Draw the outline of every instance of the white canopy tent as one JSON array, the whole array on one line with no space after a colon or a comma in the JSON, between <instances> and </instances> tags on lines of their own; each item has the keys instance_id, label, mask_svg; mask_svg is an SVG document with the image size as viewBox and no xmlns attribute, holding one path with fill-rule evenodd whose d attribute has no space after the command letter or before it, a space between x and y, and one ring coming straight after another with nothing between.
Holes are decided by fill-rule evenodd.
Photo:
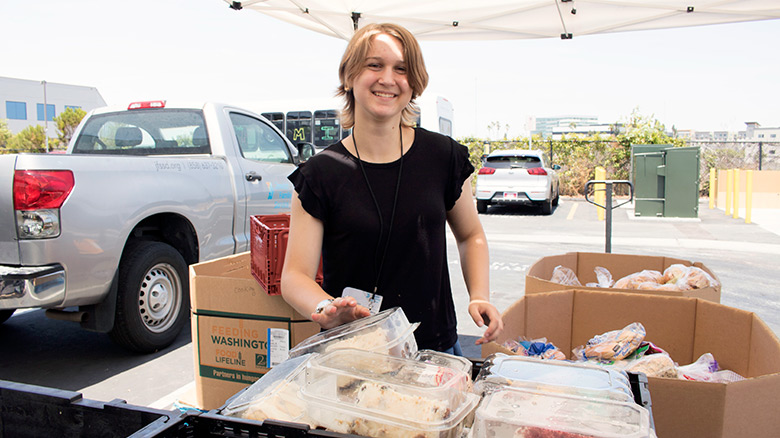
<instances>
[{"instance_id":1,"label":"white canopy tent","mask_svg":"<svg viewBox=\"0 0 780 438\"><path fill-rule=\"evenodd\" d=\"M776 0L249 0L241 1L223 0L234 9L250 9L317 32L348 40L358 27L373 22L393 22L404 26L422 40L479 40L553 38L567 39L590 34L657 29L772 19L780 19L780 1Z\"/></svg>"}]
</instances>

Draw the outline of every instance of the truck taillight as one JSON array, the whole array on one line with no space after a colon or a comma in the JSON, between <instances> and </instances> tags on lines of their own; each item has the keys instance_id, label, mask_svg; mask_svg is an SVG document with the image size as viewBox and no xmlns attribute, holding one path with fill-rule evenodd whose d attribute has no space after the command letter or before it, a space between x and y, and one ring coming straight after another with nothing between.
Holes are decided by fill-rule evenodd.
<instances>
[{"instance_id":1,"label":"truck taillight","mask_svg":"<svg viewBox=\"0 0 780 438\"><path fill-rule=\"evenodd\" d=\"M164 108L166 102L159 100L157 101L151 101L133 102L128 106L128 110L140 109L157 108Z\"/></svg>"},{"instance_id":2,"label":"truck taillight","mask_svg":"<svg viewBox=\"0 0 780 438\"><path fill-rule=\"evenodd\" d=\"M49 171L29 170L16 170L14 177L14 210L25 210L52 209L60 208L74 187L74 180L73 173L68 170Z\"/></svg>"},{"instance_id":3,"label":"truck taillight","mask_svg":"<svg viewBox=\"0 0 780 438\"><path fill-rule=\"evenodd\" d=\"M527 170L527 171L529 175L536 175L540 176L547 175L547 173L544 169L544 168L539 167L537 168L531 168Z\"/></svg>"},{"instance_id":4,"label":"truck taillight","mask_svg":"<svg viewBox=\"0 0 780 438\"><path fill-rule=\"evenodd\" d=\"M494 174L495 172L495 168L489 167L483 167L479 169L478 174L481 175L487 175Z\"/></svg>"}]
</instances>

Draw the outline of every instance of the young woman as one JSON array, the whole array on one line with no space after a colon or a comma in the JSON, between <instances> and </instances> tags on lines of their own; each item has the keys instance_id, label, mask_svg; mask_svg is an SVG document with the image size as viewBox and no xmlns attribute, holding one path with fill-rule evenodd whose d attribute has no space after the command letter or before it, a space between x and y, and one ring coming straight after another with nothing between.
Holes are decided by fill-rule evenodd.
<instances>
[{"instance_id":1,"label":"young woman","mask_svg":"<svg viewBox=\"0 0 780 438\"><path fill-rule=\"evenodd\" d=\"M470 295L469 314L479 327L488 325L477 345L495 339L503 328L499 312L489 301L489 258L487 242L472 199L470 176L474 170L466 147L445 136L414 127L417 109L414 101L427 86L428 77L418 42L410 32L394 24L370 24L355 32L341 60L339 94L346 100L341 119L344 128L354 128L351 135L316 155L289 176L297 195L292 199L290 232L282 277L282 296L292 307L327 329L369 315L369 298L375 310L400 306L411 322L422 322L415 332L418 348L459 353L456 316L449 277L446 247L447 223L456 239L465 282ZM314 280L322 254L324 281L321 289Z\"/></svg>"}]
</instances>

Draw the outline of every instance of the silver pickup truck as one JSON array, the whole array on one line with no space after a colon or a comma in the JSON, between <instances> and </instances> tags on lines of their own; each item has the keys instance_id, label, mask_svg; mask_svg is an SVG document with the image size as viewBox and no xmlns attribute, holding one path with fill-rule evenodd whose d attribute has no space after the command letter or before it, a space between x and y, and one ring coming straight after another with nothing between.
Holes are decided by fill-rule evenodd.
<instances>
[{"instance_id":1,"label":"silver pickup truck","mask_svg":"<svg viewBox=\"0 0 780 438\"><path fill-rule=\"evenodd\" d=\"M130 350L143 353L165 348L176 338L189 319L189 264L250 250L250 215L288 213L293 190L287 177L301 161L315 151L310 144L292 145L276 127L259 115L227 105L209 103L197 106L174 105L163 101L136 102L122 108L103 108L90 112L77 128L65 154L34 154L0 155L0 322L6 321L19 308L45 308L48 317L79 322L84 329L108 333L111 339Z\"/></svg>"}]
</instances>

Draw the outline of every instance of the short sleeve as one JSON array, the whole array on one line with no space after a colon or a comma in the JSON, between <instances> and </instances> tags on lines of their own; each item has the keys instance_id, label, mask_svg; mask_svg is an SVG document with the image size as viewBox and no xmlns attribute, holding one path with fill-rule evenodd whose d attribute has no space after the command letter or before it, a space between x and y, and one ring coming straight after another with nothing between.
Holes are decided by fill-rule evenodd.
<instances>
[{"instance_id":1,"label":"short sleeve","mask_svg":"<svg viewBox=\"0 0 780 438\"><path fill-rule=\"evenodd\" d=\"M451 176L448 185L445 197L445 206L447 211L451 210L461 195L464 182L472 175L475 169L469 159L469 151L467 147L451 139L452 152L452 156L450 174Z\"/></svg>"},{"instance_id":2,"label":"short sleeve","mask_svg":"<svg viewBox=\"0 0 780 438\"><path fill-rule=\"evenodd\" d=\"M316 170L310 167L308 162L302 164L287 177L291 181L305 211L321 221L324 221L325 213L325 208L322 203L323 194L316 182Z\"/></svg>"}]
</instances>

